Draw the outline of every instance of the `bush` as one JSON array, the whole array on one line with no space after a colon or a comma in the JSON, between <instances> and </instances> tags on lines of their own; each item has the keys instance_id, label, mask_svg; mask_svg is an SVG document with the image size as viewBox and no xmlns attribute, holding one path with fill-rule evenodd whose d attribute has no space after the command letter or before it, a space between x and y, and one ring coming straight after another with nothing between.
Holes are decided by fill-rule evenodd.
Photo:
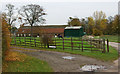
<instances>
[{"instance_id":1,"label":"bush","mask_svg":"<svg viewBox=\"0 0 120 74\"><path fill-rule=\"evenodd\" d=\"M53 42L52 37L48 37L50 36L46 34L43 34L41 38L41 42L45 45L44 46L48 45L47 46L49 49L49 45L52 44L53 44Z\"/></svg>"},{"instance_id":2,"label":"bush","mask_svg":"<svg viewBox=\"0 0 120 74\"><path fill-rule=\"evenodd\" d=\"M93 30L93 35L95 36L99 36L103 35L102 31L95 28Z\"/></svg>"}]
</instances>

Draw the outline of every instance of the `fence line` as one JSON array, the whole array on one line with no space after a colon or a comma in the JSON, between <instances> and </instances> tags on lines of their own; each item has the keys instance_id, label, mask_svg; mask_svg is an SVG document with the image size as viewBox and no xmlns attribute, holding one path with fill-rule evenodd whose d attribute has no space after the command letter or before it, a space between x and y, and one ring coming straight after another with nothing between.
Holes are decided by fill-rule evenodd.
<instances>
[{"instance_id":1,"label":"fence line","mask_svg":"<svg viewBox=\"0 0 120 74\"><path fill-rule=\"evenodd\" d=\"M12 38L12 43L10 44L14 45L27 46L35 47L44 48L49 48L49 46L56 46L56 49L63 49L63 50L67 49L71 49L72 51L75 50L81 50L83 53L84 50L95 51L100 51L104 53L106 52L109 52L109 41L107 38L107 51L106 50L105 43L105 39L88 39L74 38L70 37L72 38L66 38L68 39L64 38L60 39L59 38L55 38L53 39L53 43L52 44L46 43L48 44L45 44L41 42L39 37L16 37Z\"/></svg>"}]
</instances>

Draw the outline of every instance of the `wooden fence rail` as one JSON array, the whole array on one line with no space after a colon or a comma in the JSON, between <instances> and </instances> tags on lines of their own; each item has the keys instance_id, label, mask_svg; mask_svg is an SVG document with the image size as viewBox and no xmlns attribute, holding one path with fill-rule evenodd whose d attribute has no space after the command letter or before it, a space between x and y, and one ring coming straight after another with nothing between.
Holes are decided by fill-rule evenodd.
<instances>
[{"instance_id":1,"label":"wooden fence rail","mask_svg":"<svg viewBox=\"0 0 120 74\"><path fill-rule=\"evenodd\" d=\"M83 53L84 50L95 51L100 51L104 53L107 52L109 52L109 41L107 38L107 47L106 49L105 43L105 39L88 39L74 38L70 37L72 38L66 38L68 39L64 38L60 38L62 39L57 38L53 38L52 42L53 40L53 43L52 44L46 43L48 44L41 43L43 42L39 39L41 38L35 37L13 37L12 40L11 44L14 45L27 46L34 47L45 48L49 48L49 46L55 46L57 50L58 49L63 49L63 50L67 49L71 49L72 51L75 50L81 50Z\"/></svg>"}]
</instances>

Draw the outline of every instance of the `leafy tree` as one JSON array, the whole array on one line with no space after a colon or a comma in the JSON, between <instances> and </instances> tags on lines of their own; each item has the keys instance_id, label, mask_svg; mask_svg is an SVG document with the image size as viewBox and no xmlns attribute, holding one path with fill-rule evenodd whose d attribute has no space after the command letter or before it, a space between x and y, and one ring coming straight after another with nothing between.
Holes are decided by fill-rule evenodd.
<instances>
[{"instance_id":1,"label":"leafy tree","mask_svg":"<svg viewBox=\"0 0 120 74\"><path fill-rule=\"evenodd\" d=\"M79 18L75 18L69 17L68 25L71 26L81 26L81 24Z\"/></svg>"},{"instance_id":2,"label":"leafy tree","mask_svg":"<svg viewBox=\"0 0 120 74\"><path fill-rule=\"evenodd\" d=\"M97 26L97 22L102 20L103 19L107 18L106 17L105 13L101 11L100 12L96 11L93 13L93 18L94 16L95 20Z\"/></svg>"},{"instance_id":3,"label":"leafy tree","mask_svg":"<svg viewBox=\"0 0 120 74\"><path fill-rule=\"evenodd\" d=\"M94 25L95 23L93 18L92 17L88 17L88 25L87 32L88 34L92 34L93 32Z\"/></svg>"},{"instance_id":4,"label":"leafy tree","mask_svg":"<svg viewBox=\"0 0 120 74\"><path fill-rule=\"evenodd\" d=\"M112 24L112 23L114 19L114 17L110 16L108 18L108 23Z\"/></svg>"},{"instance_id":5,"label":"leafy tree","mask_svg":"<svg viewBox=\"0 0 120 74\"><path fill-rule=\"evenodd\" d=\"M103 34L105 29L106 29L108 20L106 19L102 19L100 25L100 30L103 31Z\"/></svg>"},{"instance_id":6,"label":"leafy tree","mask_svg":"<svg viewBox=\"0 0 120 74\"><path fill-rule=\"evenodd\" d=\"M114 17L110 16L109 16L107 20L108 20L106 28L104 32L104 34L111 35L113 34L112 25L113 25Z\"/></svg>"},{"instance_id":7,"label":"leafy tree","mask_svg":"<svg viewBox=\"0 0 120 74\"><path fill-rule=\"evenodd\" d=\"M81 24L84 29L85 32L87 27L86 26L86 21L83 17L81 20Z\"/></svg>"},{"instance_id":8,"label":"leafy tree","mask_svg":"<svg viewBox=\"0 0 120 74\"><path fill-rule=\"evenodd\" d=\"M31 27L31 36L33 36L32 31L32 27L35 25L41 24L45 23L45 18L44 20L42 16L47 14L45 13L43 8L39 5L33 4L28 4L30 5L23 6L18 12L20 15L20 17L19 17L22 21L24 24L29 24Z\"/></svg>"},{"instance_id":9,"label":"leafy tree","mask_svg":"<svg viewBox=\"0 0 120 74\"><path fill-rule=\"evenodd\" d=\"M112 25L112 29L114 33L114 34L118 34L120 31L119 32L120 22L120 15L116 15L114 18L114 20L112 24L114 25Z\"/></svg>"},{"instance_id":10,"label":"leafy tree","mask_svg":"<svg viewBox=\"0 0 120 74\"><path fill-rule=\"evenodd\" d=\"M98 36L103 35L102 31L96 28L93 28L93 35Z\"/></svg>"},{"instance_id":11,"label":"leafy tree","mask_svg":"<svg viewBox=\"0 0 120 74\"><path fill-rule=\"evenodd\" d=\"M93 16L95 20L95 26L98 30L102 31L103 34L105 29L106 29L107 23L109 21L107 21L105 13L101 11L100 12L96 11L97 12L94 12Z\"/></svg>"}]
</instances>

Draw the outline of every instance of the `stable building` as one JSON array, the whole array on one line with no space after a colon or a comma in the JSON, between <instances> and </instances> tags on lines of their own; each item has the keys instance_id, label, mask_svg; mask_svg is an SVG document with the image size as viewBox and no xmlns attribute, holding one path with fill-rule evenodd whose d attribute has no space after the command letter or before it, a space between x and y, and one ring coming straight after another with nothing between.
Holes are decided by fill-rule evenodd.
<instances>
[{"instance_id":1,"label":"stable building","mask_svg":"<svg viewBox=\"0 0 120 74\"><path fill-rule=\"evenodd\" d=\"M34 37L40 36L44 34L46 34L50 36L54 36L55 34L59 34L63 36L64 36L64 28L68 25L47 25L43 26L33 26L32 28L32 32ZM17 34L16 32L16 36L21 37L27 37L31 36L31 26L24 26L19 28Z\"/></svg>"},{"instance_id":2,"label":"stable building","mask_svg":"<svg viewBox=\"0 0 120 74\"><path fill-rule=\"evenodd\" d=\"M82 26L72 26L70 27L65 27L64 32L64 37L83 37L81 36L85 35L85 33Z\"/></svg>"}]
</instances>

